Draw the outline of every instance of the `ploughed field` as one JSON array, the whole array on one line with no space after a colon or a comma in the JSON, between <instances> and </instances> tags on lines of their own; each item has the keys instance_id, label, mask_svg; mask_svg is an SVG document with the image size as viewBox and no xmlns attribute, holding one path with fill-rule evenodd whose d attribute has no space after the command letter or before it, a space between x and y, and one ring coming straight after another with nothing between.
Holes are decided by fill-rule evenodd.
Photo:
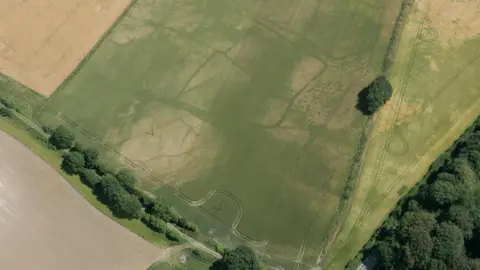
<instances>
[{"instance_id":1,"label":"ploughed field","mask_svg":"<svg viewBox=\"0 0 480 270\"><path fill-rule=\"evenodd\" d=\"M161 255L161 250L145 241L102 214L90 205L52 168L23 145L3 132L0 132L0 239L4 247L0 255L0 269L79 269L144 270Z\"/></svg>"}]
</instances>

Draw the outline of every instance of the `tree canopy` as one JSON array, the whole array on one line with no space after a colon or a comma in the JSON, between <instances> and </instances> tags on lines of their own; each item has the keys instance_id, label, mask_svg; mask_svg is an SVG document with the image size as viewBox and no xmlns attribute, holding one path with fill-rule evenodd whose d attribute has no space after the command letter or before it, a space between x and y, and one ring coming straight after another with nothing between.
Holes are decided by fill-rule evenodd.
<instances>
[{"instance_id":1,"label":"tree canopy","mask_svg":"<svg viewBox=\"0 0 480 270\"><path fill-rule=\"evenodd\" d=\"M105 202L116 216L120 218L126 218L130 219L135 218L139 218L142 213L142 206L140 202L136 196L130 194L125 190L114 176L109 173L101 178L99 185L98 192L101 200Z\"/></svg>"},{"instance_id":2,"label":"tree canopy","mask_svg":"<svg viewBox=\"0 0 480 270\"><path fill-rule=\"evenodd\" d=\"M458 269L480 269L480 224L480 161L480 117L449 150L436 161L419 185L411 191L409 195L402 200L374 236L373 248L369 250L377 255L379 269L427 269L431 270Z\"/></svg>"},{"instance_id":3,"label":"tree canopy","mask_svg":"<svg viewBox=\"0 0 480 270\"><path fill-rule=\"evenodd\" d=\"M225 250L223 258L214 263L210 269L215 270L260 270L260 264L258 259L256 255L252 249L246 246L239 246L232 250Z\"/></svg>"},{"instance_id":4,"label":"tree canopy","mask_svg":"<svg viewBox=\"0 0 480 270\"><path fill-rule=\"evenodd\" d=\"M135 174L130 170L124 169L120 169L116 175L116 177L119 182L128 192L133 194L135 191L135 186L137 182L137 180Z\"/></svg>"},{"instance_id":5,"label":"tree canopy","mask_svg":"<svg viewBox=\"0 0 480 270\"><path fill-rule=\"evenodd\" d=\"M55 148L60 150L64 149L68 149L71 148L75 140L75 135L69 130L62 125L59 125L55 130L49 139L50 144L54 146Z\"/></svg>"},{"instance_id":6,"label":"tree canopy","mask_svg":"<svg viewBox=\"0 0 480 270\"><path fill-rule=\"evenodd\" d=\"M387 101L391 99L393 92L393 88L388 80L385 76L381 76L376 78L373 82L361 91L358 96L358 100L357 107L363 114L368 115L372 115L380 109Z\"/></svg>"},{"instance_id":7,"label":"tree canopy","mask_svg":"<svg viewBox=\"0 0 480 270\"><path fill-rule=\"evenodd\" d=\"M66 153L63 158L61 166L63 170L69 174L76 174L80 172L84 167L85 162L84 159L83 155L80 153L75 151L71 151L71 152Z\"/></svg>"},{"instance_id":8,"label":"tree canopy","mask_svg":"<svg viewBox=\"0 0 480 270\"><path fill-rule=\"evenodd\" d=\"M98 183L99 184L100 182L100 176L97 175L95 171L88 169L84 168L79 172L80 178L84 184L85 184L91 188L95 189Z\"/></svg>"}]
</instances>

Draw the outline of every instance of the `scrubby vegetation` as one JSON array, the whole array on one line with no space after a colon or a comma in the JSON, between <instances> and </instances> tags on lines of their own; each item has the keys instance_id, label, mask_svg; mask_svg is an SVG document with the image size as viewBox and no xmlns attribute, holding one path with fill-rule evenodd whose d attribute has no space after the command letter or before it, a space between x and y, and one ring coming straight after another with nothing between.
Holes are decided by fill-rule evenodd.
<instances>
[{"instance_id":1,"label":"scrubby vegetation","mask_svg":"<svg viewBox=\"0 0 480 270\"><path fill-rule=\"evenodd\" d=\"M394 61L397 49L397 45L399 41L409 13L414 2L413 0L403 0L403 2L397 18L387 50L387 53L384 59L383 66L383 72L388 73Z\"/></svg>"},{"instance_id":2,"label":"scrubby vegetation","mask_svg":"<svg viewBox=\"0 0 480 270\"><path fill-rule=\"evenodd\" d=\"M364 259L369 256L377 257L379 269L480 269L480 253L478 248L480 244L480 117L456 143L453 147L432 164L429 172L417 187L412 190L407 197L403 199L377 232L363 253Z\"/></svg>"}]
</instances>

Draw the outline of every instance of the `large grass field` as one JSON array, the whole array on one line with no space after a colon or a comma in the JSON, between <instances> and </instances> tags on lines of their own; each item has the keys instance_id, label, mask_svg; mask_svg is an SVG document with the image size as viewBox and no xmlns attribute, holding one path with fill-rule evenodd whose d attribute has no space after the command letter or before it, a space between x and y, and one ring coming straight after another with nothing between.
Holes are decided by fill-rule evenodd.
<instances>
[{"instance_id":1,"label":"large grass field","mask_svg":"<svg viewBox=\"0 0 480 270\"><path fill-rule=\"evenodd\" d=\"M214 231L207 225L202 228L227 242L248 241L273 262L278 258L288 265L304 266L314 265L333 232L332 228L337 222L339 201L367 119L355 109L358 91L379 74L400 3L396 1L283 0L246 1L214 0L153 1L139 0L71 79L52 95L38 114L38 119L44 123L58 124L64 121L84 130L97 141L120 154L124 159L150 175L155 185L148 184L156 194L164 194L176 189L178 204L190 204L197 208L190 216L200 224L218 224Z\"/></svg>"},{"instance_id":2,"label":"large grass field","mask_svg":"<svg viewBox=\"0 0 480 270\"><path fill-rule=\"evenodd\" d=\"M293 268L303 268L316 265L331 238L335 236L340 199L367 120L355 108L358 92L380 73L394 23L401 3L393 0L250 0L246 1L220 0L138 0L87 60L37 111L37 119L45 124L64 124L77 128L82 137L119 154L124 161L148 174L150 181L144 185L167 198L185 215L199 223L202 229L226 243L249 242L271 263Z\"/></svg>"},{"instance_id":3,"label":"large grass field","mask_svg":"<svg viewBox=\"0 0 480 270\"><path fill-rule=\"evenodd\" d=\"M339 231L335 240L323 262L328 269L343 269L346 262L354 257L402 195L418 182L433 161L454 142L480 113L480 83L478 75L480 71L480 40L476 37L480 29L473 28L480 20L474 15L479 9L473 1L468 2L437 1L419 0L413 7L399 44L397 57L389 76L395 90L393 99L375 118L375 128L366 150L363 168L348 217Z\"/></svg>"}]
</instances>

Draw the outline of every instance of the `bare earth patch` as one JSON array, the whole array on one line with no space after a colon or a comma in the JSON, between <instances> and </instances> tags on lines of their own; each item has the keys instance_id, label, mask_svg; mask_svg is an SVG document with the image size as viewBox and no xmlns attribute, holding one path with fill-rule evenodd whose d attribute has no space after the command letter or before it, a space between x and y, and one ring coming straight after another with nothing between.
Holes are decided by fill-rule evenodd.
<instances>
[{"instance_id":1,"label":"bare earth patch","mask_svg":"<svg viewBox=\"0 0 480 270\"><path fill-rule=\"evenodd\" d=\"M21 144L4 133L0 131L0 240L4 248L0 254L0 269L59 269L80 270L89 269L118 270L144 270L157 259L163 259L168 253L150 244L108 218L94 208L83 198L55 171L51 167Z\"/></svg>"},{"instance_id":2,"label":"bare earth patch","mask_svg":"<svg viewBox=\"0 0 480 270\"><path fill-rule=\"evenodd\" d=\"M129 4L131 0L50 0L34 1L0 1L0 72L13 78L43 95L49 96L73 70Z\"/></svg>"}]
</instances>

